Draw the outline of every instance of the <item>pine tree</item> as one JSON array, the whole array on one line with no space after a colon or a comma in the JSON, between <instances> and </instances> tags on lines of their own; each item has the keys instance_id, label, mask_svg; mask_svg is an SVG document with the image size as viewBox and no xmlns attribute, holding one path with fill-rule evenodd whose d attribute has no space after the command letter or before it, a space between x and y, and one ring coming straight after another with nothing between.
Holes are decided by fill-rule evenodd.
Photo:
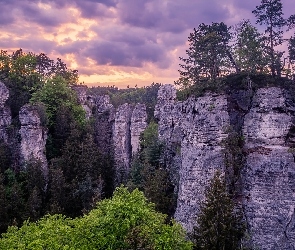
<instances>
[{"instance_id":1,"label":"pine tree","mask_svg":"<svg viewBox=\"0 0 295 250\"><path fill-rule=\"evenodd\" d=\"M198 28L193 31L188 38L190 46L186 53L189 58L179 58L184 64L180 64L181 70L179 70L180 78L176 83L184 86L197 84L202 80L214 80L221 75L232 70L234 68L236 72L239 72L240 70L233 57L229 43L232 36L230 29L227 25L222 22L220 23L212 23L210 26L203 23L198 26Z\"/></svg>"},{"instance_id":2,"label":"pine tree","mask_svg":"<svg viewBox=\"0 0 295 250\"><path fill-rule=\"evenodd\" d=\"M201 203L199 215L197 219L197 225L194 229L194 234L193 236L195 243L194 249L199 250L234 250L239 249L240 241L244 234L244 226L241 219L242 218L238 213L233 202L226 189L226 185L220 172L217 170L205 194L205 200Z\"/></svg>"},{"instance_id":3,"label":"pine tree","mask_svg":"<svg viewBox=\"0 0 295 250\"><path fill-rule=\"evenodd\" d=\"M240 22L236 28L237 35L236 39L237 39L235 48L235 52L236 60L241 70L245 71L249 73L253 73L265 71L265 67L267 64L268 58L264 51L265 50L262 35L258 32L257 28L252 25L249 20L245 20Z\"/></svg>"},{"instance_id":4,"label":"pine tree","mask_svg":"<svg viewBox=\"0 0 295 250\"><path fill-rule=\"evenodd\" d=\"M286 21L283 17L282 4L280 0L262 0L260 5L255 7L257 8L251 12L256 16L257 20L256 23L262 25L266 25L265 33L269 35L265 37L267 42L267 52L269 55L271 60L270 67L272 76L276 76L276 72L280 77L280 74L282 67L280 60L283 54L283 52L275 51L275 47L283 43L283 32L282 28L286 25Z\"/></svg>"}]
</instances>

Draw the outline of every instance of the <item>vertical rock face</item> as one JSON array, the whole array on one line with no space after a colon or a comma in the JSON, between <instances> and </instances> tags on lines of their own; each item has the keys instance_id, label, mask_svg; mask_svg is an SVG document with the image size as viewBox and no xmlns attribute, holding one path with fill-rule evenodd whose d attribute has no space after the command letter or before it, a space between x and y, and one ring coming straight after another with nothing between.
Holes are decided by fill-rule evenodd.
<instances>
[{"instance_id":1,"label":"vertical rock face","mask_svg":"<svg viewBox=\"0 0 295 250\"><path fill-rule=\"evenodd\" d=\"M132 152L131 143L131 137L130 130L132 110L130 104L124 104L119 106L115 115L115 119L113 133L113 143L114 147L115 165L116 171L115 184L118 185L125 182L128 176L131 156Z\"/></svg>"},{"instance_id":2,"label":"vertical rock face","mask_svg":"<svg viewBox=\"0 0 295 250\"><path fill-rule=\"evenodd\" d=\"M0 82L0 139L5 141L7 144L8 140L7 128L11 123L11 115L10 108L5 105L6 100L9 98L9 91L5 85L3 84L5 83Z\"/></svg>"},{"instance_id":3,"label":"vertical rock face","mask_svg":"<svg viewBox=\"0 0 295 250\"><path fill-rule=\"evenodd\" d=\"M147 116L145 104L136 104L135 106L128 104L124 104L115 109L110 102L110 98L108 95L100 96L87 96L86 93L87 87L85 88L79 86L74 88L78 94L80 102L84 105L84 109L89 111L88 116L94 115L95 127L95 135L96 143L98 144L102 154L106 156L114 156L115 170L115 186L125 182L128 176L130 166L131 158L138 151L140 135L145 129L147 125Z\"/></svg>"},{"instance_id":4,"label":"vertical rock face","mask_svg":"<svg viewBox=\"0 0 295 250\"><path fill-rule=\"evenodd\" d=\"M216 170L224 168L224 163L221 142L228 135L224 132L229 125L229 116L227 110L227 99L225 95L207 95L196 100L191 98L184 102L175 102L175 89L170 85L165 85L159 89L159 100L155 114L159 121L159 138L171 144L175 143L180 146L181 158L179 169L179 187L177 205L175 215L175 219L181 223L189 232L191 231L195 223L195 218L199 210L199 202L204 198L204 190Z\"/></svg>"},{"instance_id":5,"label":"vertical rock face","mask_svg":"<svg viewBox=\"0 0 295 250\"><path fill-rule=\"evenodd\" d=\"M165 85L159 91L158 104L155 111L155 116L159 122L159 136L168 146L168 150L172 148L172 144L177 144L181 153L179 164L179 189L175 219L181 223L188 231L192 230L197 215L199 211L199 203L204 197L204 190L216 169L224 170L224 156L221 142L228 136L226 128L230 126L236 133L244 138L245 164L242 169L239 183L240 187L237 191L241 192L242 205L249 232L251 246L260 249L280 249L287 250L295 249L295 165L294 161L295 135L295 106L287 91L277 88L261 88L254 93L250 90L233 91L227 95L209 94L197 99L190 98L183 102L176 102L175 97L175 92L172 85Z\"/></svg>"},{"instance_id":6,"label":"vertical rock face","mask_svg":"<svg viewBox=\"0 0 295 250\"><path fill-rule=\"evenodd\" d=\"M126 103L118 107L116 112L115 117L113 132L113 140L116 172L115 184L118 185L127 181L128 176L130 168L131 159L134 154L138 152L139 146L140 134L144 131L147 125L146 119L147 119L146 107L142 104L138 104L134 107L131 105Z\"/></svg>"},{"instance_id":7,"label":"vertical rock face","mask_svg":"<svg viewBox=\"0 0 295 250\"><path fill-rule=\"evenodd\" d=\"M88 87L85 85L75 85L77 86L72 86L72 88L77 94L77 98L78 96L79 101L86 113L87 120L88 119L92 116L92 109L93 105L92 101L93 101L91 96L87 96L87 91Z\"/></svg>"},{"instance_id":8,"label":"vertical rock face","mask_svg":"<svg viewBox=\"0 0 295 250\"><path fill-rule=\"evenodd\" d=\"M132 155L134 155L138 152L139 148L140 138L141 133L146 129L147 125L147 119L146 106L143 104L136 104L135 108L133 110L131 118L130 130L131 136L131 141Z\"/></svg>"},{"instance_id":9,"label":"vertical rock face","mask_svg":"<svg viewBox=\"0 0 295 250\"><path fill-rule=\"evenodd\" d=\"M95 112L94 110L95 132L95 136L97 144L98 144L101 151L104 155L111 155L113 151L113 130L115 115L115 111L113 106L110 102L110 98L106 95L107 96L97 96L91 99L94 106Z\"/></svg>"},{"instance_id":10,"label":"vertical rock face","mask_svg":"<svg viewBox=\"0 0 295 250\"><path fill-rule=\"evenodd\" d=\"M262 249L295 249L295 168L294 157L289 147L287 141L293 125L291 120L294 120L294 105L288 98L286 92L279 88L258 89L253 98L253 103L249 112L245 117L243 132L245 140L245 149L247 153L246 164L243 173L244 183L243 187L244 207L245 216L246 216L252 240L253 246Z\"/></svg>"},{"instance_id":11,"label":"vertical rock face","mask_svg":"<svg viewBox=\"0 0 295 250\"><path fill-rule=\"evenodd\" d=\"M178 190L179 182L179 171L181 164L181 142L183 137L182 120L183 122L182 102L176 102L176 90L173 85L168 84L160 87L159 92L158 90L157 104L155 107L154 117L158 120L158 132L159 140L165 144L165 151L164 160L167 168L169 172L169 176L175 188L174 192L177 194Z\"/></svg>"},{"instance_id":12,"label":"vertical rock face","mask_svg":"<svg viewBox=\"0 0 295 250\"><path fill-rule=\"evenodd\" d=\"M41 162L41 166L44 174L47 175L48 170L47 166L47 162L45 152L45 148L47 136L47 131L42 125L38 111L38 107L30 105L26 105L21 108L19 114L19 118L21 125L20 131L19 131L21 138L21 144L20 148L21 152L21 157L24 162L31 160L38 160Z\"/></svg>"},{"instance_id":13,"label":"vertical rock face","mask_svg":"<svg viewBox=\"0 0 295 250\"><path fill-rule=\"evenodd\" d=\"M224 164L223 154L221 144L222 140L227 137L225 132L229 124L229 116L227 110L227 100L225 95L209 95L198 98L195 102L189 101L184 104L185 114L182 127L184 135L181 144L181 152L182 164L180 170L179 189L177 205L175 217L188 231L192 231L195 221L196 216L199 211L200 200L203 200L205 188L208 184L217 169L223 170Z\"/></svg>"}]
</instances>

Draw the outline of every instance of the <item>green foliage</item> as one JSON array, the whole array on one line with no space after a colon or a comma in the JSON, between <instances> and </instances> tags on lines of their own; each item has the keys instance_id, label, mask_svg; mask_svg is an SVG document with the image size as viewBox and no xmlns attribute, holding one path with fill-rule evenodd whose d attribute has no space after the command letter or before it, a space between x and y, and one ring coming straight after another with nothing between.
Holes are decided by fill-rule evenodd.
<instances>
[{"instance_id":1,"label":"green foliage","mask_svg":"<svg viewBox=\"0 0 295 250\"><path fill-rule=\"evenodd\" d=\"M241 70L245 71L249 73L263 72L266 70L266 66L269 60L267 56L264 51L264 44L262 35L258 32L257 28L252 25L249 20L245 20L240 23L239 24L236 29L237 34L236 36L237 42L236 40L235 53L237 63L241 69Z\"/></svg>"},{"instance_id":2,"label":"green foliage","mask_svg":"<svg viewBox=\"0 0 295 250\"><path fill-rule=\"evenodd\" d=\"M53 126L56 121L56 116L58 109L62 106L67 107L71 111L76 122L82 126L85 122L85 113L81 105L79 105L76 93L69 86L64 78L58 76L51 79L46 82L43 87L32 95L31 102L34 103L40 103L40 102L44 104L46 108L46 112L49 122L49 126Z\"/></svg>"},{"instance_id":3,"label":"green foliage","mask_svg":"<svg viewBox=\"0 0 295 250\"><path fill-rule=\"evenodd\" d=\"M58 158L54 159L51 166L49 188L51 198L49 212L61 211L70 216L74 216L81 215L82 211L89 211L94 203L102 197L102 185L101 174L104 160L98 150L91 133L91 127L86 127L83 131L76 127L77 128L72 128L71 132L62 149L62 155Z\"/></svg>"},{"instance_id":4,"label":"green foliage","mask_svg":"<svg viewBox=\"0 0 295 250\"><path fill-rule=\"evenodd\" d=\"M145 193L144 194L151 202L155 203L156 210L171 215L173 214L175 203L174 205L175 199L173 191L174 191L174 187L171 182L168 172L164 165L161 161L162 156L164 147L162 143L158 140L158 126L155 122L151 122L145 130L141 136L140 143L140 150L138 154L134 156L131 169L130 178L128 184L130 189L138 188Z\"/></svg>"},{"instance_id":5,"label":"green foliage","mask_svg":"<svg viewBox=\"0 0 295 250\"><path fill-rule=\"evenodd\" d=\"M175 83L184 86L193 85L199 83L202 79L213 80L228 71L230 65L236 67L236 71L239 71L232 55L229 44L232 35L228 26L222 22L220 23L212 23L211 25L201 24L191 33L188 39L189 43L189 48L186 52L188 58L179 58L185 64L180 64L181 70L179 70L180 74L180 80Z\"/></svg>"},{"instance_id":6,"label":"green foliage","mask_svg":"<svg viewBox=\"0 0 295 250\"><path fill-rule=\"evenodd\" d=\"M57 76L47 81L39 90L32 94L32 99L31 97L30 102L34 104L42 103L45 107L46 116L48 121L49 134L46 147L47 147L47 156L49 160L55 157L60 156L60 151L65 142L69 135L71 126L79 126L81 129L86 123L86 116L83 107L79 104L76 92L72 90L65 79L60 76Z\"/></svg>"},{"instance_id":7,"label":"green foliage","mask_svg":"<svg viewBox=\"0 0 295 250\"><path fill-rule=\"evenodd\" d=\"M37 92L43 87L44 83L57 78L62 78L68 85L77 83L78 79L78 74L77 70L69 70L59 57L56 62L47 57L44 53L37 55L31 52L24 53L21 48L10 55L5 51L1 50L0 55L0 81L3 81L9 89L10 93L8 104L11 108L12 112L12 117L17 119L20 108L25 104L28 103L33 93Z\"/></svg>"},{"instance_id":8,"label":"green foliage","mask_svg":"<svg viewBox=\"0 0 295 250\"><path fill-rule=\"evenodd\" d=\"M216 81L205 81L201 83L203 84L198 84L184 88L179 89L177 92L177 96L178 100L185 100L191 96L197 97L202 96L209 91L217 93L229 93L233 90L245 90L249 89L249 84L251 81L251 89L254 91L259 88L270 87L281 87L286 89L290 91L295 98L295 93L294 84L292 80L288 78L284 77L273 77L267 74L252 74L245 72L241 72L238 74L232 74L216 79Z\"/></svg>"},{"instance_id":9,"label":"green foliage","mask_svg":"<svg viewBox=\"0 0 295 250\"><path fill-rule=\"evenodd\" d=\"M118 188L115 192L113 198L104 200L98 203L96 208L89 213L80 218L72 219L68 219L60 215L46 216L37 222L33 223L25 222L22 228L10 227L7 233L3 234L0 240L0 248L4 250L17 249L90 249L107 249L111 250L120 249L157 249L170 250L179 249L183 250L192 248L191 243L185 239L185 234L182 228L177 223L165 224L165 215L155 212L153 204L149 203L141 192L135 189L131 194L124 188Z\"/></svg>"},{"instance_id":10,"label":"green foliage","mask_svg":"<svg viewBox=\"0 0 295 250\"><path fill-rule=\"evenodd\" d=\"M12 155L11 157L11 152L8 145L4 141L0 141L0 173L4 173L11 165Z\"/></svg>"},{"instance_id":11,"label":"green foliage","mask_svg":"<svg viewBox=\"0 0 295 250\"><path fill-rule=\"evenodd\" d=\"M238 189L237 183L240 181L241 172L242 168L245 164L245 158L243 150L244 143L244 139L241 134L236 132L231 126L224 131L228 134L227 138L223 139L222 142L224 157L225 169L226 177L226 181L229 193L233 196L242 191Z\"/></svg>"},{"instance_id":12,"label":"green foliage","mask_svg":"<svg viewBox=\"0 0 295 250\"><path fill-rule=\"evenodd\" d=\"M237 209L227 192L224 178L221 175L219 171L217 171L214 176L205 194L205 200L201 204L197 220L197 224L194 230L194 234L193 236L195 245L193 249L202 250L218 250L222 249L231 250L235 250L240 249L240 241L244 234L245 228L242 222L242 217L238 214Z\"/></svg>"},{"instance_id":13,"label":"green foliage","mask_svg":"<svg viewBox=\"0 0 295 250\"><path fill-rule=\"evenodd\" d=\"M0 248L4 250L8 250L17 249L21 250L24 249L28 250L47 249L57 250L64 249L75 249L70 246L74 244L70 242L71 238L70 235L72 232L73 221L64 217L60 215L55 215L53 216L46 216L35 223L25 222L22 227L18 228L14 226L8 229L7 233L3 234L0 240Z\"/></svg>"},{"instance_id":14,"label":"green foliage","mask_svg":"<svg viewBox=\"0 0 295 250\"><path fill-rule=\"evenodd\" d=\"M282 4L280 0L262 0L260 5L255 7L257 8L253 12L258 20L255 22L261 25L266 25L266 29L265 31L268 36L265 36L267 43L266 48L267 48L266 52L270 58L270 68L273 77L276 74L280 76L280 71L281 73L282 67L281 58L283 54L279 52L275 51L275 47L283 43L283 32L282 28L286 25L286 21L283 17Z\"/></svg>"}]
</instances>

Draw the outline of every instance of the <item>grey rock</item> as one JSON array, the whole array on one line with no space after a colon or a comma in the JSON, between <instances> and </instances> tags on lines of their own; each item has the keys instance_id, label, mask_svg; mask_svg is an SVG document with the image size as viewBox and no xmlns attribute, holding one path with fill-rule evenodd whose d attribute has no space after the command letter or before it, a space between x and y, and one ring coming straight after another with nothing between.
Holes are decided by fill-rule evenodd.
<instances>
[{"instance_id":1,"label":"grey rock","mask_svg":"<svg viewBox=\"0 0 295 250\"><path fill-rule=\"evenodd\" d=\"M31 160L37 160L41 162L41 166L44 174L47 176L48 172L48 166L45 153L45 148L47 136L47 129L42 126L37 107L29 104L22 107L19 113L19 119L21 123L21 127L19 132L21 137L21 141L20 150L21 158L24 163Z\"/></svg>"},{"instance_id":2,"label":"grey rock","mask_svg":"<svg viewBox=\"0 0 295 250\"><path fill-rule=\"evenodd\" d=\"M116 111L115 116L113 130L113 145L114 149L115 169L116 174L115 179L115 185L117 186L122 183L126 183L129 174L131 161L133 155L137 153L139 149L140 135L145 129L147 125L147 117L146 108L144 104L138 104L134 106L126 103L118 107Z\"/></svg>"},{"instance_id":3,"label":"grey rock","mask_svg":"<svg viewBox=\"0 0 295 250\"><path fill-rule=\"evenodd\" d=\"M108 95L104 95L102 96L97 96L94 98L94 102L96 110L98 113L102 113L110 110L114 108L112 104L110 102L110 97Z\"/></svg>"},{"instance_id":4,"label":"grey rock","mask_svg":"<svg viewBox=\"0 0 295 250\"><path fill-rule=\"evenodd\" d=\"M247 153L246 164L243 170L243 177L244 181L243 186L243 203L244 211L248 224L253 246L263 249L295 249L295 223L294 219L295 199L294 193L295 189L295 167L294 158L289 147L286 144L286 138L292 126L293 114L288 112L287 103L286 92L279 88L260 88L253 97L253 103L249 112L245 117L243 132L245 139L245 148Z\"/></svg>"},{"instance_id":5,"label":"grey rock","mask_svg":"<svg viewBox=\"0 0 295 250\"><path fill-rule=\"evenodd\" d=\"M260 88L255 93L251 90L232 91L226 95L210 93L196 99L190 98L183 102L176 102L172 85L162 87L159 91L159 99L155 112L155 116L158 120L159 126L159 137L167 146L168 150L177 153L173 146L177 143L181 156L178 162L174 155L170 163L177 163L178 181L179 185L178 192L177 208L174 216L176 220L182 224L187 231L191 232L196 222L200 203L204 198L204 191L215 171L219 169L226 174L222 144L222 140L228 137L227 128L232 127L237 134L244 138L245 165L242 169L238 185L242 185L237 190L237 202L241 205L248 228L249 239L245 240L252 247L256 249L277 249L288 250L295 249L295 165L294 161L295 129L295 106L287 91L279 88Z\"/></svg>"},{"instance_id":6,"label":"grey rock","mask_svg":"<svg viewBox=\"0 0 295 250\"><path fill-rule=\"evenodd\" d=\"M76 85L71 87L77 94L78 99L80 103L85 111L86 115L87 120L88 119L92 116L93 98L91 95L87 95L87 93L88 87L85 85Z\"/></svg>"},{"instance_id":7,"label":"grey rock","mask_svg":"<svg viewBox=\"0 0 295 250\"><path fill-rule=\"evenodd\" d=\"M8 140L8 135L7 130L11 123L11 113L10 109L6 104L6 102L9 97L9 91L7 87L6 87L4 83L0 82L0 139L5 141L7 144Z\"/></svg>"},{"instance_id":8,"label":"grey rock","mask_svg":"<svg viewBox=\"0 0 295 250\"><path fill-rule=\"evenodd\" d=\"M138 152L140 144L140 136L142 132L146 129L147 125L147 119L146 106L143 104L139 104L138 102L134 108L132 113L131 120L130 129L131 137L130 139L131 141L132 155L134 155Z\"/></svg>"},{"instance_id":9,"label":"grey rock","mask_svg":"<svg viewBox=\"0 0 295 250\"><path fill-rule=\"evenodd\" d=\"M227 99L225 95L209 94L196 100L193 97L183 102L176 102L176 89L171 85L165 85L160 88L159 92L158 101L155 112L155 116L158 120L159 128L159 139L166 143L168 150L173 151L173 145L177 145L178 149L174 150L175 155L168 164L167 169L174 174L177 169L179 180L174 180L174 184L179 184L177 206L174 218L182 224L187 231L191 232L195 223L195 219L199 209L200 202L204 197L204 190L216 170L224 168L223 151L222 153L221 141L227 137L226 129L229 125L229 116L227 110ZM180 154L180 159L176 156Z\"/></svg>"},{"instance_id":10,"label":"grey rock","mask_svg":"<svg viewBox=\"0 0 295 250\"><path fill-rule=\"evenodd\" d=\"M117 186L122 183L126 182L129 173L131 154L132 154L130 129L131 121L132 110L130 105L126 103L118 107L115 115L115 119L113 131L113 140L114 150L115 168L116 174L115 181L115 185Z\"/></svg>"}]
</instances>

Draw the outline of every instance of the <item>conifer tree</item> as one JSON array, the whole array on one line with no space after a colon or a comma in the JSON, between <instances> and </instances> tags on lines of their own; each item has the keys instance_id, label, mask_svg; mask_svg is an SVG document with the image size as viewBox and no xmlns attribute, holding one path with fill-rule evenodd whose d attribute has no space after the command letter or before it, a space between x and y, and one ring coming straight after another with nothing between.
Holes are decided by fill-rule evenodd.
<instances>
[{"instance_id":1,"label":"conifer tree","mask_svg":"<svg viewBox=\"0 0 295 250\"><path fill-rule=\"evenodd\" d=\"M194 249L199 250L235 250L239 249L240 241L244 234L244 227L241 218L236 209L234 204L227 191L225 181L218 170L214 176L205 194L205 200L201 203L199 215L197 219L197 225L194 229L194 235L193 235L195 243Z\"/></svg>"},{"instance_id":2,"label":"conifer tree","mask_svg":"<svg viewBox=\"0 0 295 250\"><path fill-rule=\"evenodd\" d=\"M188 58L179 57L183 64L180 64L181 70L179 70L180 78L176 83L185 86L193 85L198 83L202 80L216 80L216 78L230 71L234 68L236 72L239 72L240 70L234 59L229 45L232 35L229 27L222 22L220 23L212 23L210 26L203 23L198 26L198 28L193 31L188 38L190 46L186 52Z\"/></svg>"},{"instance_id":3,"label":"conifer tree","mask_svg":"<svg viewBox=\"0 0 295 250\"><path fill-rule=\"evenodd\" d=\"M256 23L262 25L266 25L265 33L269 35L265 37L267 42L267 52L269 55L271 60L270 65L272 76L276 76L276 72L280 77L280 73L282 66L280 60L283 54L282 52L275 51L275 47L283 43L283 32L282 28L286 25L286 21L283 17L282 4L280 0L262 0L260 5L255 7L257 8L251 12L256 16L257 20Z\"/></svg>"},{"instance_id":4,"label":"conifer tree","mask_svg":"<svg viewBox=\"0 0 295 250\"><path fill-rule=\"evenodd\" d=\"M263 36L258 32L257 28L252 25L249 20L244 20L238 24L236 28L236 41L235 52L236 60L241 70L245 71L249 73L254 73L258 71L260 72L265 71L265 66L267 65L268 57L265 52L263 40Z\"/></svg>"}]
</instances>

